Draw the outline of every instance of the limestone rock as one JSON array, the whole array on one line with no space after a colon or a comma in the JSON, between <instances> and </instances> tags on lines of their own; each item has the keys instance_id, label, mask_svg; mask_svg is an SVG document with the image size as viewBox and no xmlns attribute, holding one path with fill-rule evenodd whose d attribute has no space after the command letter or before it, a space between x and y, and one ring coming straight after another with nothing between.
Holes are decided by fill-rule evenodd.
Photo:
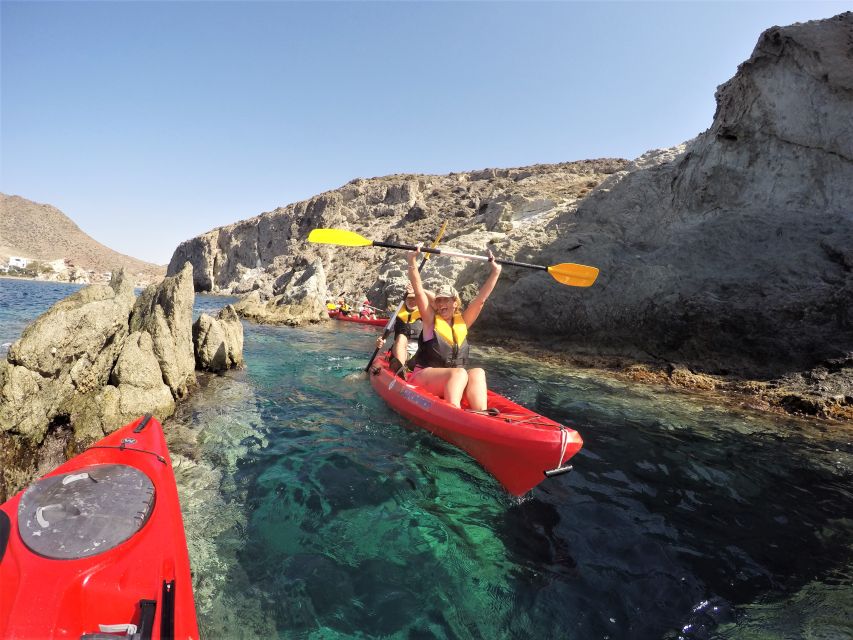
<instances>
[{"instance_id":1,"label":"limestone rock","mask_svg":"<svg viewBox=\"0 0 853 640\"><path fill-rule=\"evenodd\" d=\"M189 262L175 275L166 278L158 285L152 285L145 289L136 302L130 320L130 330L134 332L145 330L153 339L153 351L163 373L163 378L175 398L185 397L189 387L195 383L195 361L192 338L192 312L194 301L193 278L193 267Z\"/></svg>"},{"instance_id":2,"label":"limestone rock","mask_svg":"<svg viewBox=\"0 0 853 640\"><path fill-rule=\"evenodd\" d=\"M294 326L315 323L327 320L326 301L328 295L325 272L322 261L317 258L305 268L292 271L277 280L273 291L279 294L265 301L259 292L253 292L233 307L240 316L256 322Z\"/></svg>"},{"instance_id":3,"label":"limestone rock","mask_svg":"<svg viewBox=\"0 0 853 640\"><path fill-rule=\"evenodd\" d=\"M203 313L193 325L193 341L197 368L217 372L241 366L243 362L243 327L237 313L232 305L228 305L221 310L216 318Z\"/></svg>"},{"instance_id":4,"label":"limestone rock","mask_svg":"<svg viewBox=\"0 0 853 640\"><path fill-rule=\"evenodd\" d=\"M149 411L161 419L174 412L173 390L165 383L164 363L173 379L185 387L193 377L191 322L193 296L190 267L161 286L149 289L141 304L135 304L134 291L121 272L114 274L109 286L94 285L81 290L54 305L27 328L20 339L11 346L5 360L0 367L0 501L102 436ZM179 357L188 348L191 357L189 374ZM130 324L137 325L131 334Z\"/></svg>"}]
</instances>

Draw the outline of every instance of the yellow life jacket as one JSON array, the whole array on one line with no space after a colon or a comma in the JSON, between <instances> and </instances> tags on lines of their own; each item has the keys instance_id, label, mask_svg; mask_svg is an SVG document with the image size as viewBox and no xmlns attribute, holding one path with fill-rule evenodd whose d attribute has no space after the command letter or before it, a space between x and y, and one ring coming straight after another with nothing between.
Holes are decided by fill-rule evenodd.
<instances>
[{"instance_id":1,"label":"yellow life jacket","mask_svg":"<svg viewBox=\"0 0 853 640\"><path fill-rule=\"evenodd\" d=\"M417 308L413 311L409 311L404 305L401 310L397 315L405 324L410 324L421 318L420 312Z\"/></svg>"},{"instance_id":2,"label":"yellow life jacket","mask_svg":"<svg viewBox=\"0 0 853 640\"><path fill-rule=\"evenodd\" d=\"M464 321L461 313L456 312L453 318L453 322L452 326L436 313L435 316L435 325L434 330L435 334L443 339L446 344L460 346L465 342L467 335L467 326Z\"/></svg>"},{"instance_id":3,"label":"yellow life jacket","mask_svg":"<svg viewBox=\"0 0 853 640\"><path fill-rule=\"evenodd\" d=\"M453 317L452 324L448 323L436 313L434 323L434 335L432 339L424 341L422 336L419 344L418 355L418 363L425 367L464 367L468 365L470 346L467 340L467 326L464 321L461 313L456 312Z\"/></svg>"}]
</instances>

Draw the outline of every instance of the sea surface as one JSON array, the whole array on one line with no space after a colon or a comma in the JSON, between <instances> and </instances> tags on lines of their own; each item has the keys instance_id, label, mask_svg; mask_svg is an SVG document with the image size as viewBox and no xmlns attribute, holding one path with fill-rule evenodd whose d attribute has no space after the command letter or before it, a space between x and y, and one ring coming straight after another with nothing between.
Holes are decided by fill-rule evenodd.
<instances>
[{"instance_id":1,"label":"sea surface","mask_svg":"<svg viewBox=\"0 0 853 640\"><path fill-rule=\"evenodd\" d=\"M545 481L522 499L512 497L466 454L406 422L381 403L362 372L378 331L371 328L331 322L315 328L279 328L244 324L246 369L221 376L203 376L199 388L166 424L183 506L201 629L205 638L358 638L785 639L853 639L853 429L717 406L703 397L646 385L629 384L589 370L547 366L525 356L497 349L474 350L495 390L579 431L585 442L572 473ZM75 287L0 279L0 345L14 341L28 322ZM196 312L218 310L228 299L196 296Z\"/></svg>"}]
</instances>

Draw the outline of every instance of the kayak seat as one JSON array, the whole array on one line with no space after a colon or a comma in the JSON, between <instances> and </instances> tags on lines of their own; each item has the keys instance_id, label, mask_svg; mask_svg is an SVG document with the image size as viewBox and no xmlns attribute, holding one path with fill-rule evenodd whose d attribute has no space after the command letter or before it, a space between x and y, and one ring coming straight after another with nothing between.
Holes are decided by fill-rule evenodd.
<instances>
[{"instance_id":1,"label":"kayak seat","mask_svg":"<svg viewBox=\"0 0 853 640\"><path fill-rule=\"evenodd\" d=\"M10 519L6 513L0 510L0 563L5 553L5 552L9 538L11 527Z\"/></svg>"},{"instance_id":2,"label":"kayak seat","mask_svg":"<svg viewBox=\"0 0 853 640\"><path fill-rule=\"evenodd\" d=\"M93 556L113 548L132 537L146 523L154 508L155 487L146 474L131 466L120 464L98 464L42 479L27 489L21 498L18 511L18 531L25 545L36 554L53 559L75 559Z\"/></svg>"}]
</instances>

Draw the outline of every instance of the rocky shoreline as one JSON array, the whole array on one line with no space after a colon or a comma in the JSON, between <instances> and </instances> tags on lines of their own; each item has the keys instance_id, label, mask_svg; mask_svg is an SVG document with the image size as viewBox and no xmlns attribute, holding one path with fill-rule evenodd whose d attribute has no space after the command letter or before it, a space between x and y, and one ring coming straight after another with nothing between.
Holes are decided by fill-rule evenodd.
<instances>
[{"instance_id":1,"label":"rocky shoreline","mask_svg":"<svg viewBox=\"0 0 853 640\"><path fill-rule=\"evenodd\" d=\"M192 321L194 297L191 266L187 265L179 273L147 288L137 297L122 270L113 274L109 285L90 285L59 301L27 327L0 364L0 502L110 432L148 412L161 420L173 414L178 402L187 397L196 384L195 370L219 371L242 365L243 326L229 305L214 319L204 313L196 322Z\"/></svg>"},{"instance_id":2,"label":"rocky shoreline","mask_svg":"<svg viewBox=\"0 0 853 640\"><path fill-rule=\"evenodd\" d=\"M823 421L829 424L842 423L853 425L853 398L849 395L853 384L853 364L848 360L829 362L810 371L773 379L755 379L732 375L716 375L694 370L682 363L637 358L616 354L553 351L543 347L541 343L491 334L480 338L479 344L485 347L497 347L515 352L551 365L566 365L593 370L632 383L663 386L687 391L706 398L715 405L740 407L772 414L796 416Z\"/></svg>"}]
</instances>

